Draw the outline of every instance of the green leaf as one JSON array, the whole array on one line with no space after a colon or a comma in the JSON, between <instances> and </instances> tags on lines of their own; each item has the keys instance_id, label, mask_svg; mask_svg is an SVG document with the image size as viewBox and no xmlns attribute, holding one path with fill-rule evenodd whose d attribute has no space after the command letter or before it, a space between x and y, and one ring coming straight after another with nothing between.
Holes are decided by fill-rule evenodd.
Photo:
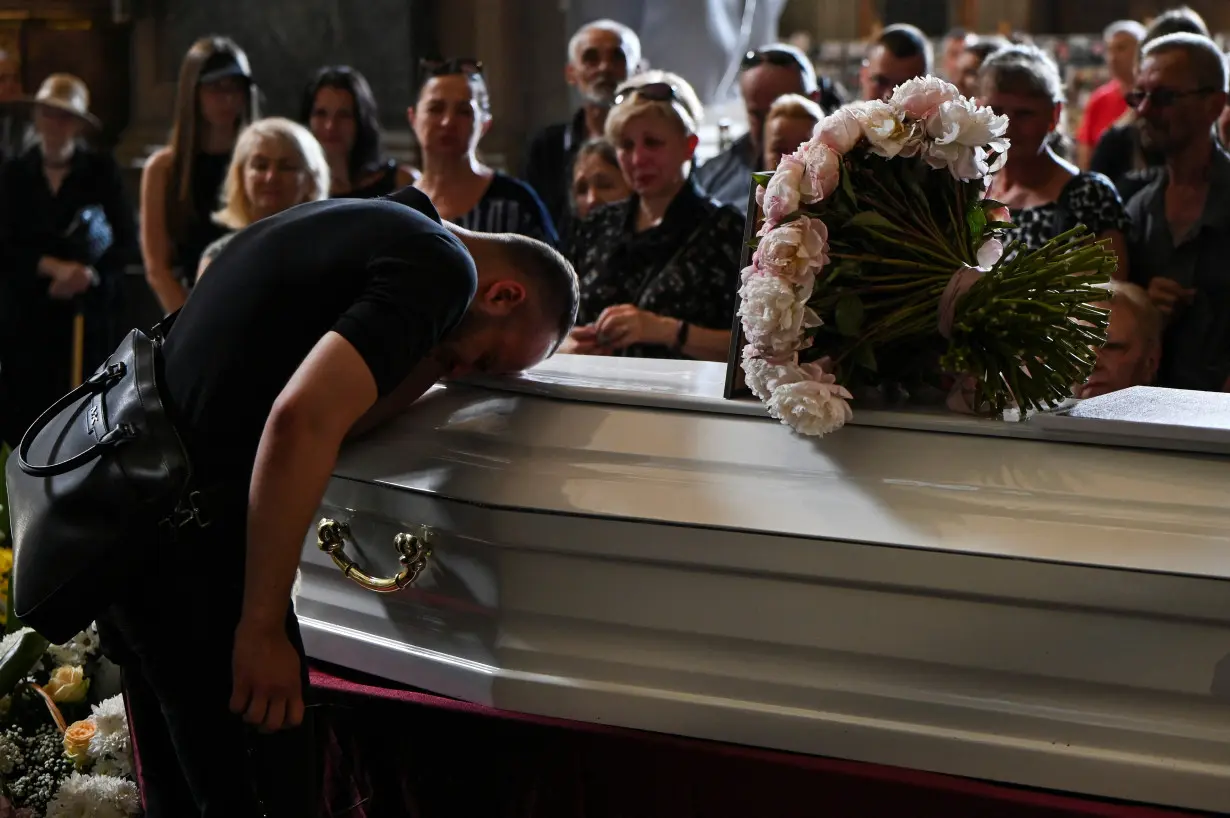
<instances>
[{"instance_id":1,"label":"green leaf","mask_svg":"<svg viewBox=\"0 0 1230 818\"><path fill-rule=\"evenodd\" d=\"M857 200L851 180L849 169L843 164L841 171L841 178L840 187L843 193L848 199L852 206Z\"/></svg>"},{"instance_id":2,"label":"green leaf","mask_svg":"<svg viewBox=\"0 0 1230 818\"><path fill-rule=\"evenodd\" d=\"M49 641L31 630L18 638L13 646L0 657L0 696L9 695L15 688L32 670L49 646Z\"/></svg>"},{"instance_id":3,"label":"green leaf","mask_svg":"<svg viewBox=\"0 0 1230 818\"><path fill-rule=\"evenodd\" d=\"M854 337L858 335L862 325L865 311L862 303L858 296L852 293L848 293L841 296L836 304L835 319L838 330L843 336Z\"/></svg>"},{"instance_id":4,"label":"green leaf","mask_svg":"<svg viewBox=\"0 0 1230 818\"><path fill-rule=\"evenodd\" d=\"M766 186L774 174L773 172L757 172L752 174L752 177L756 186Z\"/></svg>"},{"instance_id":5,"label":"green leaf","mask_svg":"<svg viewBox=\"0 0 1230 818\"><path fill-rule=\"evenodd\" d=\"M846 227L872 228L881 229L897 230L898 226L893 223L879 212L869 210L858 213L846 223Z\"/></svg>"},{"instance_id":6,"label":"green leaf","mask_svg":"<svg viewBox=\"0 0 1230 818\"><path fill-rule=\"evenodd\" d=\"M870 345L864 344L857 349L854 356L855 362L861 366L873 372L878 372L877 362L873 351Z\"/></svg>"},{"instance_id":7,"label":"green leaf","mask_svg":"<svg viewBox=\"0 0 1230 818\"><path fill-rule=\"evenodd\" d=\"M987 230L1005 230L1017 227L1016 223L1008 222L995 221L987 223Z\"/></svg>"},{"instance_id":8,"label":"green leaf","mask_svg":"<svg viewBox=\"0 0 1230 818\"><path fill-rule=\"evenodd\" d=\"M988 225L987 215L985 209L976 202L967 212L967 225L972 243L975 248L980 246Z\"/></svg>"}]
</instances>

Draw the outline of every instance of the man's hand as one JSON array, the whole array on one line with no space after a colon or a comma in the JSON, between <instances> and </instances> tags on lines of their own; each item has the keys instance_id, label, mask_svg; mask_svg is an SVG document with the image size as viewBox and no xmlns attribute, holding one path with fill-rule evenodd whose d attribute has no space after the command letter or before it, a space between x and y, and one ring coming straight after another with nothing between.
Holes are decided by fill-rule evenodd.
<instances>
[{"instance_id":1,"label":"man's hand","mask_svg":"<svg viewBox=\"0 0 1230 818\"><path fill-rule=\"evenodd\" d=\"M39 261L39 274L52 279L48 292L52 298L66 300L86 291L94 284L97 274L89 267L80 263L51 257L45 257Z\"/></svg>"},{"instance_id":2,"label":"man's hand","mask_svg":"<svg viewBox=\"0 0 1230 818\"><path fill-rule=\"evenodd\" d=\"M243 720L268 732L297 726L303 722L304 708L300 661L297 653L283 629L260 630L241 621L236 631L233 658L233 691L230 704L231 712L243 715Z\"/></svg>"},{"instance_id":3,"label":"man's hand","mask_svg":"<svg viewBox=\"0 0 1230 818\"><path fill-rule=\"evenodd\" d=\"M1149 281L1147 293L1149 298L1168 323L1172 319L1174 314L1180 306L1190 305L1194 299L1197 290L1182 287L1177 281L1164 277L1156 276Z\"/></svg>"}]
</instances>

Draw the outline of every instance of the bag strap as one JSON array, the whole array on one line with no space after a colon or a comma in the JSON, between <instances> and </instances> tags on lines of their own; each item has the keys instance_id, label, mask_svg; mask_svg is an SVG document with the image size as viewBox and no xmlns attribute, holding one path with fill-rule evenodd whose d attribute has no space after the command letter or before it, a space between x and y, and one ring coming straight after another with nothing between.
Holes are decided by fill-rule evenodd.
<instances>
[{"instance_id":1,"label":"bag strap","mask_svg":"<svg viewBox=\"0 0 1230 818\"><path fill-rule=\"evenodd\" d=\"M57 401L40 415L31 427L24 433L16 453L19 466L24 473L34 476L47 477L60 475L73 470L99 457L104 450L135 437L137 431L127 424L121 424L104 434L99 441L86 450L63 461L39 467L28 462L29 451L36 437L58 414L84 397L104 391L123 378L127 371L126 363L118 362L97 373Z\"/></svg>"}]
</instances>

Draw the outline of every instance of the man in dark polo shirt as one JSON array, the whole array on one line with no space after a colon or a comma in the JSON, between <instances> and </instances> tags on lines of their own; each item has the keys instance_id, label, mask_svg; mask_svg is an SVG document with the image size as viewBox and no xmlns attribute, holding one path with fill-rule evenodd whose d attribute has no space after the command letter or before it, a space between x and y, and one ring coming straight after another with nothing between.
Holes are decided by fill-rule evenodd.
<instances>
[{"instance_id":1,"label":"man in dark polo shirt","mask_svg":"<svg viewBox=\"0 0 1230 818\"><path fill-rule=\"evenodd\" d=\"M204 491L209 527L185 526L176 541L159 546L159 562L99 621L106 650L122 667L149 817L315 816L314 742L305 717L306 661L290 598L300 552L344 439L401 411L442 376L470 372L503 373L530 367L550 354L572 326L577 306L577 281L570 265L547 245L521 236L479 235L443 223L425 195L410 187L384 200L334 200L303 205L256 223L236 236L215 260L169 330L164 350L165 395L194 465L194 483Z\"/></svg>"},{"instance_id":2,"label":"man in dark polo shirt","mask_svg":"<svg viewBox=\"0 0 1230 818\"><path fill-rule=\"evenodd\" d=\"M1227 70L1224 56L1210 38L1191 34L1173 34L1152 41L1144 48L1140 72L1127 100L1139 112L1142 142L1165 157L1164 172L1132 198L1127 209L1134 225L1129 242L1129 278L1144 288L1166 322L1157 385L1174 388L1221 391L1230 377L1230 205L1230 156L1218 145L1212 130L1227 101Z\"/></svg>"}]
</instances>

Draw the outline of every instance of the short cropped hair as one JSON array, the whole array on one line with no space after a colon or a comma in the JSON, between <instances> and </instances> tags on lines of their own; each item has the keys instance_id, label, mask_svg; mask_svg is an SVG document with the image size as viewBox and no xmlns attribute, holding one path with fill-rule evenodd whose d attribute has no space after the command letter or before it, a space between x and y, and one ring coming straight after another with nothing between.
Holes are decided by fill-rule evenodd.
<instances>
[{"instance_id":1,"label":"short cropped hair","mask_svg":"<svg viewBox=\"0 0 1230 818\"><path fill-rule=\"evenodd\" d=\"M248 226L255 220L252 211L252 203L248 200L243 177L245 166L262 140L273 140L290 147L298 154L309 181L309 187L305 201L317 201L328 198L331 175L322 147L309 130L298 123L282 117L270 117L257 120L243 130L236 141L222 190L222 208L213 215L213 220L220 225L237 230Z\"/></svg>"},{"instance_id":2,"label":"short cropped hair","mask_svg":"<svg viewBox=\"0 0 1230 818\"><path fill-rule=\"evenodd\" d=\"M920 29L912 25L903 23L891 25L883 29L876 41L877 45L883 46L891 55L899 59L907 59L921 56L924 60L924 75L932 72L934 59L932 45Z\"/></svg>"},{"instance_id":3,"label":"short cropped hair","mask_svg":"<svg viewBox=\"0 0 1230 818\"><path fill-rule=\"evenodd\" d=\"M605 137L613 143L618 144L624 127L631 120L646 113L653 112L667 120L678 124L686 135L697 135L703 115L703 107L691 85L679 75L661 70L651 70L632 77L617 89L616 100L622 95L628 96L610 109L605 125ZM633 93L636 88L655 84L667 84L673 89L675 98L670 101L651 100Z\"/></svg>"},{"instance_id":4,"label":"short cropped hair","mask_svg":"<svg viewBox=\"0 0 1230 818\"><path fill-rule=\"evenodd\" d=\"M809 121L815 123L824 118L824 112L820 105L807 97L797 94L787 94L776 99L772 104L765 118L765 123L778 118L784 118Z\"/></svg>"},{"instance_id":5,"label":"short cropped hair","mask_svg":"<svg viewBox=\"0 0 1230 818\"><path fill-rule=\"evenodd\" d=\"M1012 45L994 53L984 61L979 71L979 83L990 83L997 90L1042 98L1053 104L1062 104L1065 100L1065 89L1058 67L1053 58L1034 45Z\"/></svg>"},{"instance_id":6,"label":"short cropped hair","mask_svg":"<svg viewBox=\"0 0 1230 818\"><path fill-rule=\"evenodd\" d=\"M1210 33L1207 25L1199 14L1189 7L1181 6L1167 11L1156 17L1147 28L1145 37L1141 43L1146 43L1171 34L1180 33L1194 34L1209 37Z\"/></svg>"},{"instance_id":7,"label":"short cropped hair","mask_svg":"<svg viewBox=\"0 0 1230 818\"><path fill-rule=\"evenodd\" d=\"M762 46L757 52L778 52L791 55L797 65L800 77L803 93L811 95L816 92L819 86L814 64L807 54L798 47L788 43L771 43Z\"/></svg>"},{"instance_id":8,"label":"short cropped hair","mask_svg":"<svg viewBox=\"0 0 1230 818\"><path fill-rule=\"evenodd\" d=\"M504 233L500 234L484 234L483 238L493 241L512 266L525 275L539 287L539 304L546 317L555 319L558 332L557 344L567 337L575 323L579 307L579 281L572 264L559 252L545 243L519 234Z\"/></svg>"},{"instance_id":9,"label":"short cropped hair","mask_svg":"<svg viewBox=\"0 0 1230 818\"><path fill-rule=\"evenodd\" d=\"M1142 57L1146 58L1151 56L1182 51L1186 55L1195 75L1194 79L1199 88L1226 92L1228 80L1226 59L1225 55L1212 40L1205 36L1185 33L1175 33L1149 42L1142 51Z\"/></svg>"},{"instance_id":10,"label":"short cropped hair","mask_svg":"<svg viewBox=\"0 0 1230 818\"><path fill-rule=\"evenodd\" d=\"M584 142L578 149L575 164L579 164L583 158L593 155L599 157L603 162L615 168L619 168L616 150L613 144L604 137L594 137Z\"/></svg>"},{"instance_id":11,"label":"short cropped hair","mask_svg":"<svg viewBox=\"0 0 1230 818\"><path fill-rule=\"evenodd\" d=\"M1112 280L1109 285L1111 296L1109 300L1111 308L1122 307L1133 315L1137 326L1137 331L1148 349L1158 349L1162 344L1163 321L1160 313L1154 305L1143 288L1131 282Z\"/></svg>"},{"instance_id":12,"label":"short cropped hair","mask_svg":"<svg viewBox=\"0 0 1230 818\"><path fill-rule=\"evenodd\" d=\"M1147 33L1145 27L1137 21L1131 20L1119 20L1108 25L1103 33L1103 40L1108 42L1119 34L1126 34L1130 36L1138 43L1143 42Z\"/></svg>"},{"instance_id":13,"label":"short cropped hair","mask_svg":"<svg viewBox=\"0 0 1230 818\"><path fill-rule=\"evenodd\" d=\"M1004 37L997 35L979 35L965 47L965 52L975 54L983 63L993 54L1002 49L1010 47L1011 43Z\"/></svg>"},{"instance_id":14,"label":"short cropped hair","mask_svg":"<svg viewBox=\"0 0 1230 818\"><path fill-rule=\"evenodd\" d=\"M626 25L610 19L601 19L582 25L570 39L568 46L568 57L570 62L577 59L582 39L586 33L596 30L606 31L617 35L624 44L627 63L627 70L631 73L639 70L642 54L641 42L636 32Z\"/></svg>"}]
</instances>

